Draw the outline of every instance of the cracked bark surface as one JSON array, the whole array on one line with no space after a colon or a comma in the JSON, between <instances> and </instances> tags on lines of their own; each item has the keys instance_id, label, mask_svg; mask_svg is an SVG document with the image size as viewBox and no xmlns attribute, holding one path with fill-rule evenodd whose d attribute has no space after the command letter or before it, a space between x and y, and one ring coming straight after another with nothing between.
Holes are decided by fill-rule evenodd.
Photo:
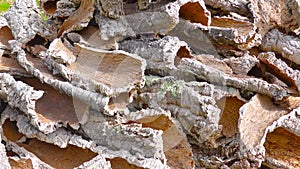
<instances>
[{"instance_id":1,"label":"cracked bark surface","mask_svg":"<svg viewBox=\"0 0 300 169\"><path fill-rule=\"evenodd\" d=\"M112 0L42 0L39 5L33 0L16 0L9 10L0 17L0 105L1 122L0 168L67 168L84 169L88 168L119 169L160 169L241 168L298 168L300 152L298 144L300 132L299 63L299 2L288 0L273 1L251 0L223 0L219 1L205 0Z\"/></svg>"}]
</instances>

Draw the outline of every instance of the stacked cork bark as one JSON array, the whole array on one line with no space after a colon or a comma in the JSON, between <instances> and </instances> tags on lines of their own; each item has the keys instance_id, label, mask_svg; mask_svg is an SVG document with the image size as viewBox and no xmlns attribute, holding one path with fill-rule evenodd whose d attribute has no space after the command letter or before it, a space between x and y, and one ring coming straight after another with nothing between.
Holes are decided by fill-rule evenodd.
<instances>
[{"instance_id":1,"label":"stacked cork bark","mask_svg":"<svg viewBox=\"0 0 300 169\"><path fill-rule=\"evenodd\" d=\"M35 0L16 0L9 10L0 17L0 105L1 119L0 168L58 168L133 169L138 168L161 169L226 168L300 168L300 141L300 36L300 2L291 0L268 1L262 0L219 0L125 0L42 0L37 4Z\"/></svg>"}]
</instances>

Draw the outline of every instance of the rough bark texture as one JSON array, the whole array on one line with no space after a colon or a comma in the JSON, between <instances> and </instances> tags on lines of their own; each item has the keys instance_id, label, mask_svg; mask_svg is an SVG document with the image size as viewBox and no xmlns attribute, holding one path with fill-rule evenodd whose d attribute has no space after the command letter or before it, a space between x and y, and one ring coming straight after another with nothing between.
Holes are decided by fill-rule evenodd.
<instances>
[{"instance_id":1,"label":"rough bark texture","mask_svg":"<svg viewBox=\"0 0 300 169\"><path fill-rule=\"evenodd\" d=\"M50 168L83 169L87 168L120 169L146 169L255 168L299 168L300 149L298 144L300 140L299 53L299 1L285 0L274 1L258 0L156 0L42 0L39 7L35 0L16 0L9 10L0 17L0 107L1 122L0 168Z\"/></svg>"},{"instance_id":2,"label":"rough bark texture","mask_svg":"<svg viewBox=\"0 0 300 169\"><path fill-rule=\"evenodd\" d=\"M273 30L267 33L262 42L262 44L261 46L263 50L268 51L272 51L277 52L277 53L282 55L283 57L288 59L297 64L300 64L299 56L300 56L299 50L298 50L300 46L300 41L299 37L297 37L286 35L282 33L277 29L273 29Z\"/></svg>"},{"instance_id":3,"label":"rough bark texture","mask_svg":"<svg viewBox=\"0 0 300 169\"><path fill-rule=\"evenodd\" d=\"M36 37L37 35L50 40L53 39L53 35L49 25L46 24L44 20L43 20L35 2L31 0L17 0L7 13L4 15L8 22L10 28L15 39L22 44L23 47L30 41Z\"/></svg>"}]
</instances>

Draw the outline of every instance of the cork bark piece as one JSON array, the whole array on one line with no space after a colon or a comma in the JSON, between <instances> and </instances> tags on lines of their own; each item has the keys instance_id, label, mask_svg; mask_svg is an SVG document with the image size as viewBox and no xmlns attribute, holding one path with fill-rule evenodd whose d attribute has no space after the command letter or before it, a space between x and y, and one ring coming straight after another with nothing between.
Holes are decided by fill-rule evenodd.
<instances>
[{"instance_id":1,"label":"cork bark piece","mask_svg":"<svg viewBox=\"0 0 300 169\"><path fill-rule=\"evenodd\" d=\"M209 26L211 22L211 18L210 13L206 8L204 2L201 0L202 1L189 2L180 7L179 14L180 17L184 19L188 20L193 23L201 23L202 25Z\"/></svg>"},{"instance_id":2,"label":"cork bark piece","mask_svg":"<svg viewBox=\"0 0 300 169\"><path fill-rule=\"evenodd\" d=\"M267 33L262 42L261 48L266 51L271 52L269 51L273 51L277 53L283 55L281 56L297 64L300 64L299 56L300 56L299 50L298 50L300 46L300 39L296 37L284 34L277 29L274 29Z\"/></svg>"},{"instance_id":3,"label":"cork bark piece","mask_svg":"<svg viewBox=\"0 0 300 169\"><path fill-rule=\"evenodd\" d=\"M32 153L42 161L54 168L73 168L80 165L80 164L93 158L96 155L93 152L86 150L73 146L69 146L64 149L62 149L54 145L42 142L36 139L29 139L25 140L27 143L22 142L18 139L22 139L14 136L14 135L18 135L22 136L22 134L18 133L18 129L15 123L8 120L4 122L3 127L3 133L7 140L12 142L23 148L27 151ZM13 135L11 134L16 133Z\"/></svg>"},{"instance_id":4,"label":"cork bark piece","mask_svg":"<svg viewBox=\"0 0 300 169\"><path fill-rule=\"evenodd\" d=\"M149 127L154 129L163 131L162 137L163 141L164 152L166 156L168 166L173 169L180 168L194 168L195 163L192 155L192 151L184 134L181 127L177 121L171 117L171 114L162 110L150 109L146 109L144 110L135 112L131 112L126 115L127 119L132 122L141 123L143 127Z\"/></svg>"},{"instance_id":5,"label":"cork bark piece","mask_svg":"<svg viewBox=\"0 0 300 169\"><path fill-rule=\"evenodd\" d=\"M88 23L93 16L94 10L94 1L92 0L82 0L80 5L78 9L69 17L64 21L60 28L58 32L57 37L59 37L65 32L69 32L73 30L77 30L87 26L88 24Z\"/></svg>"},{"instance_id":6,"label":"cork bark piece","mask_svg":"<svg viewBox=\"0 0 300 169\"><path fill-rule=\"evenodd\" d=\"M297 1L282 0L278 1L268 1L258 0L254 0L250 2L248 6L253 16L254 22L255 25L260 28L257 32L263 36L272 28L281 27L287 31L287 32L291 32L299 28L299 24L298 20L299 14L298 7L299 9L299 2Z\"/></svg>"},{"instance_id":7,"label":"cork bark piece","mask_svg":"<svg viewBox=\"0 0 300 169\"><path fill-rule=\"evenodd\" d=\"M299 90L300 84L299 86L300 80L300 72L297 70L295 70L288 66L285 62L280 59L278 59L276 58L274 53L269 52L267 53L263 53L259 54L258 59L265 65L267 69L282 81L286 83L287 85L296 88L298 92Z\"/></svg>"},{"instance_id":8,"label":"cork bark piece","mask_svg":"<svg viewBox=\"0 0 300 169\"><path fill-rule=\"evenodd\" d=\"M7 20L9 26L12 32L13 37L22 44L23 47L37 36L39 36L44 39L48 40L52 40L53 38L53 33L51 30L50 26L46 24L41 15L35 1L29 0L24 1L18 0L16 0L8 12L5 13L4 16ZM17 19L20 22L16 22Z\"/></svg>"},{"instance_id":9,"label":"cork bark piece","mask_svg":"<svg viewBox=\"0 0 300 169\"><path fill-rule=\"evenodd\" d=\"M272 132L267 135L265 144L264 145L266 149L266 156L267 162L273 163L273 165L268 165L271 167L275 167L294 168L298 168L299 166L299 160L298 158L300 154L299 150L298 145L300 139L299 136L298 136L283 128L277 128Z\"/></svg>"},{"instance_id":10,"label":"cork bark piece","mask_svg":"<svg viewBox=\"0 0 300 169\"><path fill-rule=\"evenodd\" d=\"M252 23L248 21L244 21L233 18L227 17L216 17L212 17L212 18L210 30L210 36L218 41L226 42L233 44L240 44L245 43L248 41L255 35L257 27Z\"/></svg>"}]
</instances>

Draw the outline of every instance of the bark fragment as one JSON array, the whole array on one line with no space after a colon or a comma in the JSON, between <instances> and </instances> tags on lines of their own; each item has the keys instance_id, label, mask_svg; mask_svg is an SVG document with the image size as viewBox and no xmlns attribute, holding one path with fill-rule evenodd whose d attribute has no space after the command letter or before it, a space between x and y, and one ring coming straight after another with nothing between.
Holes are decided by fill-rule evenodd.
<instances>
[{"instance_id":1,"label":"bark fragment","mask_svg":"<svg viewBox=\"0 0 300 169\"><path fill-rule=\"evenodd\" d=\"M2 16L0 16L0 39L1 49L0 49L2 54L1 53L1 57L2 55L4 51L5 50L9 48L9 44L8 41L14 39L14 37L13 37L11 29L9 27L7 20Z\"/></svg>"},{"instance_id":2,"label":"bark fragment","mask_svg":"<svg viewBox=\"0 0 300 169\"><path fill-rule=\"evenodd\" d=\"M94 10L94 1L92 0L82 0L81 3L80 7L67 19L64 22L61 26L57 35L57 37L59 37L65 32L69 32L75 30L82 29L82 28L87 26L89 21L90 21L93 16Z\"/></svg>"},{"instance_id":3,"label":"bark fragment","mask_svg":"<svg viewBox=\"0 0 300 169\"><path fill-rule=\"evenodd\" d=\"M73 54L69 49L65 47L61 40L62 39L55 39L50 45L48 51L50 56L51 55L53 57L56 62L64 64L65 63L67 63L69 65L74 62L75 62L76 58Z\"/></svg>"},{"instance_id":4,"label":"bark fragment","mask_svg":"<svg viewBox=\"0 0 300 169\"><path fill-rule=\"evenodd\" d=\"M211 0L204 0L205 4L210 6L216 9L221 9L223 11L231 12L235 12L240 14L244 16L249 16L250 12L248 8L248 5L249 1L245 0L241 0L237 1L233 0L221 0L217 1Z\"/></svg>"},{"instance_id":5,"label":"bark fragment","mask_svg":"<svg viewBox=\"0 0 300 169\"><path fill-rule=\"evenodd\" d=\"M190 59L186 58L183 58L180 63L178 67L179 69L183 70L187 70L195 74L198 78L203 79L211 83L231 86L242 89L246 89L246 90L260 93L268 96L273 98L277 100L280 100L284 98L282 97L288 96L288 91L283 88L280 86L273 84L269 84L268 82L255 78L245 77L241 77L230 75L225 74L225 73L213 68L203 64L202 63L195 60Z\"/></svg>"},{"instance_id":6,"label":"bark fragment","mask_svg":"<svg viewBox=\"0 0 300 169\"><path fill-rule=\"evenodd\" d=\"M260 28L257 32L264 36L267 32L273 28L278 27L280 27L284 29L288 32L292 31L298 28L299 28L298 22L299 10L298 11L299 5L299 1L282 0L276 1L253 0L252 0L248 6L253 16L254 22L256 26Z\"/></svg>"},{"instance_id":7,"label":"bark fragment","mask_svg":"<svg viewBox=\"0 0 300 169\"><path fill-rule=\"evenodd\" d=\"M127 51L131 53L134 53L140 56L146 60L147 64L147 69L155 69L162 70L175 69L175 59L177 55L177 53L181 47L186 47L188 46L185 42L181 41L177 38L175 37L167 36L165 37L157 40L149 39L144 39L146 40L141 39L124 41L120 43L120 49L123 50Z\"/></svg>"},{"instance_id":8,"label":"bark fragment","mask_svg":"<svg viewBox=\"0 0 300 169\"><path fill-rule=\"evenodd\" d=\"M107 40L104 40L103 37L100 36L100 29L97 27L92 26L88 26L85 30L84 28L80 33L81 38L82 36L83 42L71 40L72 41L75 43L84 44L88 43L89 44L85 46L95 47L93 48L108 50L114 49L118 49L117 38L114 37ZM69 35L68 33L68 39L69 37L70 33Z\"/></svg>"},{"instance_id":9,"label":"bark fragment","mask_svg":"<svg viewBox=\"0 0 300 169\"><path fill-rule=\"evenodd\" d=\"M211 18L210 13L206 8L204 2L201 0L200 1L190 2L187 3L181 6L179 12L179 16L184 19L188 20L193 23L201 23L202 25L209 26L211 22Z\"/></svg>"},{"instance_id":10,"label":"bark fragment","mask_svg":"<svg viewBox=\"0 0 300 169\"><path fill-rule=\"evenodd\" d=\"M99 14L96 14L96 22L98 23L99 29L99 34L102 40L108 40L112 38L120 38L128 36L135 36L136 33L133 30L130 25L128 21L125 17L121 16L121 17L117 19L113 19L105 17Z\"/></svg>"},{"instance_id":11,"label":"bark fragment","mask_svg":"<svg viewBox=\"0 0 300 169\"><path fill-rule=\"evenodd\" d=\"M282 116L288 113L289 112L280 108L279 108L272 103L269 98L259 95L255 95L249 103L245 104L240 110L240 117L239 128L241 135L241 140L246 147L249 148L255 147L261 144L262 139L265 134L266 128L271 125L271 124ZM260 114L260 116L257 116L258 111ZM250 128L248 126L254 126Z\"/></svg>"},{"instance_id":12,"label":"bark fragment","mask_svg":"<svg viewBox=\"0 0 300 169\"><path fill-rule=\"evenodd\" d=\"M69 0L60 0L56 2L56 7L55 11L52 16L52 17L57 18L66 18L72 15L76 9L75 8L75 4Z\"/></svg>"},{"instance_id":13,"label":"bark fragment","mask_svg":"<svg viewBox=\"0 0 300 169\"><path fill-rule=\"evenodd\" d=\"M228 43L240 44L245 43L251 39L255 34L256 28L253 23L232 18L226 17L213 17L212 20L210 30L210 36L218 41L220 41L224 42L228 41Z\"/></svg>"},{"instance_id":14,"label":"bark fragment","mask_svg":"<svg viewBox=\"0 0 300 169\"><path fill-rule=\"evenodd\" d=\"M220 57L217 52L215 47L212 42L209 38L209 35L207 35L206 30L208 28L204 28L200 25L202 24L191 23L191 22L186 20L180 19L179 22L173 30L169 32L169 35L172 36L177 37L182 41L186 42L195 54L209 54L213 55L218 58Z\"/></svg>"},{"instance_id":15,"label":"bark fragment","mask_svg":"<svg viewBox=\"0 0 300 169\"><path fill-rule=\"evenodd\" d=\"M278 53L282 55L285 58L297 64L300 64L300 54L299 50L300 46L300 40L299 38L283 34L278 29L274 29L267 33L262 42L262 46L261 44L262 49L269 52L269 51L273 51Z\"/></svg>"},{"instance_id":16,"label":"bark fragment","mask_svg":"<svg viewBox=\"0 0 300 169\"><path fill-rule=\"evenodd\" d=\"M269 71L275 75L282 81L286 83L286 84L295 88L299 91L300 85L300 72L297 70L295 70L288 66L285 62L280 59L278 59L276 58L274 53L270 52L266 53L263 53L259 54L258 59L267 67Z\"/></svg>"},{"instance_id":17,"label":"bark fragment","mask_svg":"<svg viewBox=\"0 0 300 169\"><path fill-rule=\"evenodd\" d=\"M160 4L163 6L159 6L159 7L152 10L148 10L136 13L132 13L124 16L127 22L128 22L130 26L136 34L160 34L165 35L174 28L179 21L179 13L180 7L189 2L189 1L185 0L181 0L179 1L172 2L165 4Z\"/></svg>"},{"instance_id":18,"label":"bark fragment","mask_svg":"<svg viewBox=\"0 0 300 169\"><path fill-rule=\"evenodd\" d=\"M83 129L90 138L94 140L96 144L105 147L111 147L109 148L105 148L105 151L114 156L111 157L120 157L126 159L130 163L138 165L136 166L151 168L167 168L166 161L165 157L163 153L163 149L162 132L158 130L153 130L150 128L144 128L140 125L110 125L106 122L102 123L89 122L83 126ZM99 134L105 136L105 138L98 138Z\"/></svg>"},{"instance_id":19,"label":"bark fragment","mask_svg":"<svg viewBox=\"0 0 300 169\"><path fill-rule=\"evenodd\" d=\"M163 131L162 137L163 141L163 146L164 152L166 156L168 166L175 169L184 168L194 168L195 161L192 157L192 151L182 130L178 123L172 118L170 113L162 110L149 109L145 109L140 111L128 113L126 116L129 121L133 121L139 123L141 123L143 127L149 127L154 129Z\"/></svg>"},{"instance_id":20,"label":"bark fragment","mask_svg":"<svg viewBox=\"0 0 300 169\"><path fill-rule=\"evenodd\" d=\"M205 142L210 142L214 144L215 139L218 138L220 131L219 124L221 110L217 107L215 98L221 99L227 92L225 91L219 90L207 84L197 83L186 83L181 81L177 81L173 78L169 78L157 79L153 78L148 84L144 92L142 92L140 96L143 102L149 106L150 108L161 107L162 109L171 110L173 116L180 122L182 126L197 142L197 144L201 144ZM236 92L233 90L231 94Z\"/></svg>"},{"instance_id":21,"label":"bark fragment","mask_svg":"<svg viewBox=\"0 0 300 169\"><path fill-rule=\"evenodd\" d=\"M100 9L101 15L114 19L118 19L119 17L124 15L123 5L123 1L121 0L96 0L95 3L96 6L99 11Z\"/></svg>"},{"instance_id":22,"label":"bark fragment","mask_svg":"<svg viewBox=\"0 0 300 169\"><path fill-rule=\"evenodd\" d=\"M256 57L252 56L248 55L250 54L245 54L244 56L240 57L233 57L225 59L224 58L224 62L226 62L235 74L243 75L247 75L249 71L259 63L259 61Z\"/></svg>"},{"instance_id":23,"label":"bark fragment","mask_svg":"<svg viewBox=\"0 0 300 169\"><path fill-rule=\"evenodd\" d=\"M39 140L44 144L45 142L59 146L61 148L72 147L76 146L84 149L88 149L96 153L101 154L106 158L112 159L113 158L122 158L126 160L130 163L141 167L152 168L168 168L163 150L162 131L144 127L140 124L129 124L127 125L115 124L107 119L97 111L89 114L95 114L90 117L90 122L83 126L83 128L90 140L83 139L82 136L77 135L68 131L64 128L60 128L52 133L45 134L38 130L30 124L29 119L19 112L8 107L6 111L3 112L2 117L2 124L6 121L17 121L16 125L14 124L14 128L17 126L20 133L16 132L6 132L9 133L18 133L17 137L13 135L14 140L19 140L23 134L28 138L35 138ZM113 139L111 138L118 134L119 139ZM101 138L98 137L102 132L103 134ZM138 144L130 144L133 142ZM138 158L143 160L135 160ZM97 128L93 127L97 126Z\"/></svg>"},{"instance_id":24,"label":"bark fragment","mask_svg":"<svg viewBox=\"0 0 300 169\"><path fill-rule=\"evenodd\" d=\"M22 44L23 47L30 41L34 39L37 35L41 37L50 40L54 39L53 38L53 33L50 28L45 22L42 18L38 8L34 1L30 0L16 0L15 2L10 9L4 16L7 20L9 26L15 39Z\"/></svg>"},{"instance_id":25,"label":"bark fragment","mask_svg":"<svg viewBox=\"0 0 300 169\"><path fill-rule=\"evenodd\" d=\"M111 164L111 163L106 160L102 155L98 155L91 160L86 162L79 166L73 169L87 169L85 168L94 169L100 168L103 169L112 169Z\"/></svg>"},{"instance_id":26,"label":"bark fragment","mask_svg":"<svg viewBox=\"0 0 300 169\"><path fill-rule=\"evenodd\" d=\"M280 127L276 129L272 132L267 135L265 144L264 145L266 149L266 154L267 162L270 167L289 168L296 168L300 167L300 166L298 162L298 158L300 154L298 144L300 140L299 136L296 135L285 129Z\"/></svg>"},{"instance_id":27,"label":"bark fragment","mask_svg":"<svg viewBox=\"0 0 300 169\"><path fill-rule=\"evenodd\" d=\"M1 162L0 167L3 168L7 169L11 169L11 165L9 163L8 158L6 154L6 150L4 145L1 143L0 144L0 156ZM2 133L0 136L0 140L2 140L2 135L1 137ZM2 128L1 126L1 133L3 129Z\"/></svg>"},{"instance_id":28,"label":"bark fragment","mask_svg":"<svg viewBox=\"0 0 300 169\"><path fill-rule=\"evenodd\" d=\"M47 84L69 96L70 96L74 99L78 99L79 101L92 107L97 110L104 111L102 110L108 109L108 106L109 98L101 94L85 90L82 89L74 86L69 83L64 81L60 78L52 75L47 69L45 65L41 62L42 60L37 58L33 59L29 56L27 60L26 54L25 51L18 46L18 43L14 41L10 42L12 43L10 44L14 46L13 52L17 55L16 57L20 65L28 72L32 75L39 79L41 82L45 82ZM84 117L81 112L78 117ZM49 132L53 131L53 127L50 131L47 132ZM30 62L28 59L31 59ZM84 119L83 121L80 122L84 122Z\"/></svg>"},{"instance_id":29,"label":"bark fragment","mask_svg":"<svg viewBox=\"0 0 300 169\"><path fill-rule=\"evenodd\" d=\"M264 155L264 148L263 146L268 128L281 117L289 113L287 110L283 110L282 108L278 107L272 103L270 99L264 96L258 94L252 98L250 102L246 104L240 109L239 128L241 142L242 146L241 145L242 151L244 151L247 157L260 163L263 161ZM249 126L253 126L250 129ZM259 116L256 114L259 113Z\"/></svg>"},{"instance_id":30,"label":"bark fragment","mask_svg":"<svg viewBox=\"0 0 300 169\"><path fill-rule=\"evenodd\" d=\"M22 134L17 131L18 129L16 125L15 127L15 123L8 120L4 122L3 127L4 125L4 129L3 133L5 137L6 137L8 142L12 142L12 144L15 144L29 152L33 154L48 165L49 165L54 168L73 168L80 165L81 164L85 161L87 161L95 156L95 153L91 152L92 151L87 151L77 147L69 145L64 149L62 149L54 145L42 142L36 139L27 139L23 140L22 141ZM18 133L18 134L21 138L17 138L17 137L10 135L13 133Z\"/></svg>"}]
</instances>

